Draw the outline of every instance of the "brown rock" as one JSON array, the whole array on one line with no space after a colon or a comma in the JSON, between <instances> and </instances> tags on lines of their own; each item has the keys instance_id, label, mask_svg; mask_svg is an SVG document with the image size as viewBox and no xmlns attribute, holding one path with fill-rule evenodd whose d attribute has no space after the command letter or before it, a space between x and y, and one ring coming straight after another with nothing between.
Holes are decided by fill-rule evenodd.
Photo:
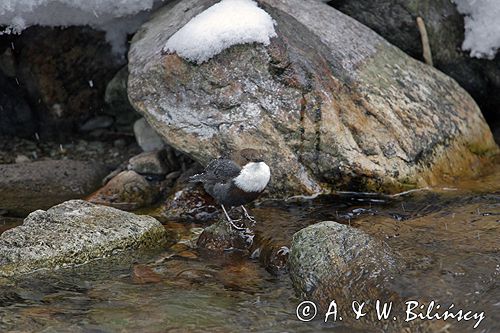
<instances>
[{"instance_id":1,"label":"brown rock","mask_svg":"<svg viewBox=\"0 0 500 333\"><path fill-rule=\"evenodd\" d=\"M123 171L110 180L105 186L87 198L87 200L93 203L105 205L129 211L138 209L152 204L157 198L159 194L159 184L150 183L145 178L134 171Z\"/></svg>"}]
</instances>

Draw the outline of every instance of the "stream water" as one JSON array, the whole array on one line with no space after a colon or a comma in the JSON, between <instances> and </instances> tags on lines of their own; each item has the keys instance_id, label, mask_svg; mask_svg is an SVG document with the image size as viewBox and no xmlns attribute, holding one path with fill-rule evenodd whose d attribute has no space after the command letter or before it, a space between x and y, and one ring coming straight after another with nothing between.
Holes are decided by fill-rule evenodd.
<instances>
[{"instance_id":1,"label":"stream water","mask_svg":"<svg viewBox=\"0 0 500 333\"><path fill-rule=\"evenodd\" d=\"M198 224L165 223L172 236L170 247L145 252L125 253L74 268L66 268L48 272L39 272L11 280L0 280L0 332L327 332L356 332L352 327L330 322L325 324L320 320L302 322L297 319L295 310L300 301L294 293L287 274L274 275L264 269L258 260L251 260L238 253L225 253L219 256L199 254L193 246L192 238L201 231ZM406 269L395 282L395 288L403 298L434 300L447 307L453 302L457 307L485 313L485 318L476 330L472 330L473 322L446 321L443 332L500 332L500 170L498 166L487 176L450 187L415 192L397 196L388 196L354 193L344 193L312 200L267 201L252 210L259 223L258 231L262 243L289 244L291 235L296 231L317 221L332 220L356 227L384 241L406 260ZM368 332L368 327L358 332Z\"/></svg>"}]
</instances>

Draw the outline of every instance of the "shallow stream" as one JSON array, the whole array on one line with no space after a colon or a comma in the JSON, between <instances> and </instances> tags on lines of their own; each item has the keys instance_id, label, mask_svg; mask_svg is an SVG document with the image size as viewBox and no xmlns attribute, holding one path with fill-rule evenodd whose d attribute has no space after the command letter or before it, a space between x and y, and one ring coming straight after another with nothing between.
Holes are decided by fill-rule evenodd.
<instances>
[{"instance_id":1,"label":"shallow stream","mask_svg":"<svg viewBox=\"0 0 500 333\"><path fill-rule=\"evenodd\" d=\"M288 274L273 275L265 269L257 259L251 260L238 253L227 252L219 256L199 254L193 247L193 239L200 231L200 225L168 222L165 226L172 236L171 247L147 252L126 253L73 268L65 268L50 272L39 272L11 280L0 280L0 332L322 332L356 332L340 323L301 322L296 318L295 310L300 301L295 297ZM464 182L451 187L418 191L396 196L388 196L354 193L344 193L312 200L265 201L252 210L258 221L257 235L263 247L289 245L291 235L296 231L317 221L332 220L359 228L384 241L405 259L408 267L395 282L395 288L403 298L433 300L447 307L452 303L457 307L486 313L476 332L500 332L500 170L498 166L487 176L479 180ZM472 332L473 322L447 321L442 332ZM0 225L0 232L11 225Z\"/></svg>"}]
</instances>

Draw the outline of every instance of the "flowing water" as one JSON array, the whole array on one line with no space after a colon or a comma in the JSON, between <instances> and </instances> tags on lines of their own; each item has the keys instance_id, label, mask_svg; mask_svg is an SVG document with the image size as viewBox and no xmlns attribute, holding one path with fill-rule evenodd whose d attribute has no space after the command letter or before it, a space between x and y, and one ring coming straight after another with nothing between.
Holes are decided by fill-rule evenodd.
<instances>
[{"instance_id":1,"label":"flowing water","mask_svg":"<svg viewBox=\"0 0 500 333\"><path fill-rule=\"evenodd\" d=\"M295 310L300 301L294 294L288 274L275 275L264 269L258 260L251 260L236 251L217 256L198 253L193 246L193 240L200 231L199 225L168 222L166 227L175 239L168 248L119 255L72 268L61 269L51 272L39 272L14 279L0 280L0 332L322 332L356 332L353 328L338 323L320 321L302 322L297 319ZM259 223L257 230L262 246L289 245L291 235L296 231L317 221L332 220L358 228L384 241L406 261L406 268L393 284L395 289L404 299L434 300L446 308L453 302L456 307L484 313L485 317L476 330L471 329L475 321L464 322L446 321L442 332L500 332L500 171L498 167L483 179L457 184L453 187L419 191L397 196L388 196L354 193L344 193L312 200L267 201L252 210Z\"/></svg>"}]
</instances>

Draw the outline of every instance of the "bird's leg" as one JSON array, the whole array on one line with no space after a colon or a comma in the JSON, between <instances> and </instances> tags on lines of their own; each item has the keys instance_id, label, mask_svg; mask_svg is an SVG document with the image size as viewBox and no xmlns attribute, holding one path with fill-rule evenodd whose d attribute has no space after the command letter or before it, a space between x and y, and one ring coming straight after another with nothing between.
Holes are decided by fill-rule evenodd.
<instances>
[{"instance_id":1,"label":"bird's leg","mask_svg":"<svg viewBox=\"0 0 500 333\"><path fill-rule=\"evenodd\" d=\"M252 222L252 224L255 224L256 222L255 218L253 216L249 215L248 211L246 209L242 204L241 207L243 211L246 218Z\"/></svg>"},{"instance_id":2,"label":"bird's leg","mask_svg":"<svg viewBox=\"0 0 500 333\"><path fill-rule=\"evenodd\" d=\"M239 227L235 225L235 224L228 214L224 206L225 205L221 205L221 206L223 210L227 220L233 228L240 231L245 230L245 228Z\"/></svg>"}]
</instances>

